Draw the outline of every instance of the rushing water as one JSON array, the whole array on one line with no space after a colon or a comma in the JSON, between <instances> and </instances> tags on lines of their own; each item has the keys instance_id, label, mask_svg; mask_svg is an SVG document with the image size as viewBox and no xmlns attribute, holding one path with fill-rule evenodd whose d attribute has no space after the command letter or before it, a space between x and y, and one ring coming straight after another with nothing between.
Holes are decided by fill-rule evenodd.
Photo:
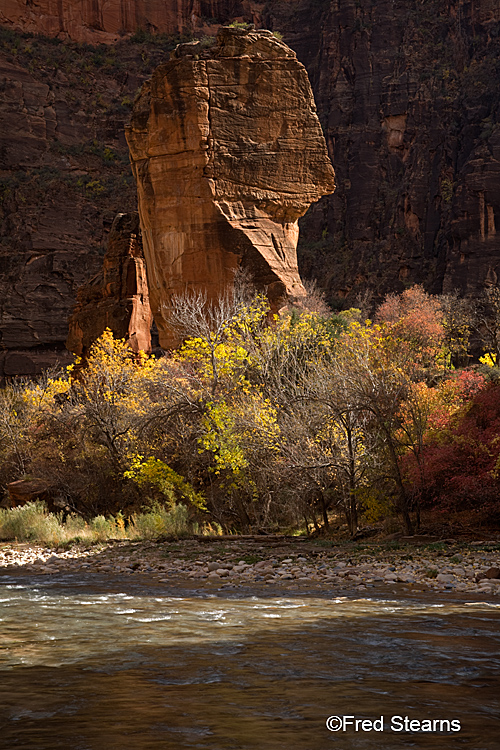
<instances>
[{"instance_id":1,"label":"rushing water","mask_svg":"<svg viewBox=\"0 0 500 750\"><path fill-rule=\"evenodd\" d=\"M474 603L296 597L266 598L224 598L170 593L159 588L70 577L63 579L5 579L0 589L0 747L5 749L54 750L161 750L173 748L288 750L424 748L428 750L497 750L500 746L500 606ZM394 731L391 716L420 720L457 719L461 728L458 732ZM324 721L331 715L352 715L363 720L384 717L383 731L328 731Z\"/></svg>"}]
</instances>

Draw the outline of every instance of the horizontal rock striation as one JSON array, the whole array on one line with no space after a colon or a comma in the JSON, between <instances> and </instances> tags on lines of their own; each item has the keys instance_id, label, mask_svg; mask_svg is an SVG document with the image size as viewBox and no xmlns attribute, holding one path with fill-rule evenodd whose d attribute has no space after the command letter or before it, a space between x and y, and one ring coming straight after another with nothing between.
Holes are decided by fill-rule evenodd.
<instances>
[{"instance_id":1,"label":"horizontal rock striation","mask_svg":"<svg viewBox=\"0 0 500 750\"><path fill-rule=\"evenodd\" d=\"M134 352L144 351L149 352L151 348L151 338L150 333L152 318L149 303L148 290L138 215L138 213L117 214L112 226L107 251L104 258L102 271L78 292L77 304L69 322L69 334L66 346L73 353L84 357L92 344L108 327L117 338L125 338Z\"/></svg>"},{"instance_id":2,"label":"horizontal rock striation","mask_svg":"<svg viewBox=\"0 0 500 750\"><path fill-rule=\"evenodd\" d=\"M168 309L172 294L203 290L212 300L232 283L236 268L246 269L257 286L266 289L273 309L279 309L286 297L305 295L295 262L299 219L313 202L334 190L334 173L328 156L306 71L293 52L269 32L222 27L214 46L208 49L200 42L180 45L169 62L159 67L136 101L127 135L136 183L153 313L159 330L161 346L172 346L175 340L168 326Z\"/></svg>"},{"instance_id":3,"label":"horizontal rock striation","mask_svg":"<svg viewBox=\"0 0 500 750\"><path fill-rule=\"evenodd\" d=\"M105 70L92 63L93 50L62 43L55 44L44 38L21 39L18 35L0 35L0 234L0 381L20 375L32 376L49 367L69 364L72 358L65 347L68 331L68 321L76 302L77 290L95 276L101 268L113 219L117 213L136 210L136 190L130 167L124 132L124 119L128 118L135 92L165 55L158 50L152 57L153 68L143 69L144 64L136 45L123 42L118 53L122 68Z\"/></svg>"}]
</instances>

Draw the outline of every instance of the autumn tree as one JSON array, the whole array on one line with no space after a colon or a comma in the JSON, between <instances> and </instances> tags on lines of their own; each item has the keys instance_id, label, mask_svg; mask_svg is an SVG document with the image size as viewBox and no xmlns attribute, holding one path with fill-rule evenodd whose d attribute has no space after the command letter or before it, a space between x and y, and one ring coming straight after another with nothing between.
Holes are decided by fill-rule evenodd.
<instances>
[{"instance_id":1,"label":"autumn tree","mask_svg":"<svg viewBox=\"0 0 500 750\"><path fill-rule=\"evenodd\" d=\"M211 510L223 525L233 523L243 528L265 524L269 520L270 502L269 475L266 468L272 463L279 430L276 423L276 410L251 374L256 366L255 357L256 343L268 321L269 307L265 297L238 283L217 301L210 301L202 294L180 296L173 299L170 319L184 343L169 359L183 372L173 387L183 392L179 402L190 402L192 415L197 412L196 431L197 465L203 464Z\"/></svg>"},{"instance_id":2,"label":"autumn tree","mask_svg":"<svg viewBox=\"0 0 500 750\"><path fill-rule=\"evenodd\" d=\"M462 298L456 292L440 295L438 298L443 316L442 321L444 333L443 343L447 358L446 364L450 367L465 367L469 361L469 350L471 335L473 330L475 317L474 306L470 299Z\"/></svg>"},{"instance_id":3,"label":"autumn tree","mask_svg":"<svg viewBox=\"0 0 500 750\"><path fill-rule=\"evenodd\" d=\"M13 480L32 473L38 445L45 436L47 423L54 422L62 398L64 400L70 387L70 382L66 373L49 369L34 381L20 380L0 390L0 451L4 479Z\"/></svg>"},{"instance_id":4,"label":"autumn tree","mask_svg":"<svg viewBox=\"0 0 500 750\"><path fill-rule=\"evenodd\" d=\"M500 464L500 389L498 385L491 384L480 388L470 400L466 399L451 414L445 429L433 429L425 439L418 466L413 453L408 454L403 463L403 468L408 480L420 488L424 505L429 508L443 508L448 510L465 510L474 516L499 520Z\"/></svg>"},{"instance_id":5,"label":"autumn tree","mask_svg":"<svg viewBox=\"0 0 500 750\"><path fill-rule=\"evenodd\" d=\"M411 503L417 517L417 526L420 526L420 508L427 501L428 491L427 473L428 465L428 455L427 446L448 431L454 417L486 384L485 378L476 372L464 370L447 378L434 387L430 387L425 382L410 383L405 399L401 405L399 412L400 426L396 434L401 450L401 470L407 486L407 493L412 499Z\"/></svg>"},{"instance_id":6,"label":"autumn tree","mask_svg":"<svg viewBox=\"0 0 500 750\"><path fill-rule=\"evenodd\" d=\"M443 346L445 338L444 316L440 300L425 292L423 287L417 285L406 290L400 295L392 294L387 296L376 312L376 320L385 324L388 334L401 347L405 347L421 367L426 368L436 364L443 355Z\"/></svg>"},{"instance_id":7,"label":"autumn tree","mask_svg":"<svg viewBox=\"0 0 500 750\"><path fill-rule=\"evenodd\" d=\"M310 385L317 382L321 362L331 355L332 347L341 330L347 327L346 323L330 313L326 316L317 312L301 312L293 309L285 312L274 320L273 324L262 330L256 339L252 350L250 378L258 384L267 398L276 408L276 417L280 432L279 449L272 464L268 469L268 474L273 485L283 504L287 506L291 516L312 517L316 526L315 506L319 506L325 529L329 526L328 509L331 504L328 489L332 483L333 464L330 456L325 457L326 438L321 439L319 433L324 427L325 405L320 406L317 394L311 391Z\"/></svg>"},{"instance_id":8,"label":"autumn tree","mask_svg":"<svg viewBox=\"0 0 500 750\"><path fill-rule=\"evenodd\" d=\"M283 439L281 447L287 462L297 475L307 476L319 504L325 529L329 528L328 509L337 508L344 514L351 534L358 530L359 500L361 491L369 481L370 469L376 459L367 422L367 415L350 397L350 393L344 389L344 362L336 357L334 345L328 355L319 352L314 367L303 369L294 386L287 389L288 403L280 422Z\"/></svg>"},{"instance_id":9,"label":"autumn tree","mask_svg":"<svg viewBox=\"0 0 500 750\"><path fill-rule=\"evenodd\" d=\"M118 472L124 472L129 457L135 448L137 428L145 413L147 402L144 397L146 380L150 377L155 364L154 358L148 356L143 353L135 354L124 340L114 338L110 330L106 329L99 339L91 346L85 365L73 380L71 389L68 394L70 400L68 412L72 413L74 419L78 418L82 426L95 442L105 447Z\"/></svg>"}]
</instances>

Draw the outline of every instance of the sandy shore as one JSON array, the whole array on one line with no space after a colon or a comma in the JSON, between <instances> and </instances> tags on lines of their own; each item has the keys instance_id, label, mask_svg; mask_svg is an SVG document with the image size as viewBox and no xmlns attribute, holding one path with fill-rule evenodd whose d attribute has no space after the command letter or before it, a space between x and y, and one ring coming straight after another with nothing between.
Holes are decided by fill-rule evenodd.
<instances>
[{"instance_id":1,"label":"sandy shore","mask_svg":"<svg viewBox=\"0 0 500 750\"><path fill-rule=\"evenodd\" d=\"M214 538L161 542L136 542L118 541L96 545L87 549L79 547L54 550L35 544L0 542L0 575L24 574L48 576L63 573L93 573L145 577L150 580L179 586L192 585L205 590L280 587L288 591L294 590L335 591L341 594L358 593L365 596L383 589L388 593L451 592L470 594L489 600L500 594L500 542L438 543L421 546L411 545L357 545L287 538L270 540L265 537L223 539Z\"/></svg>"}]
</instances>

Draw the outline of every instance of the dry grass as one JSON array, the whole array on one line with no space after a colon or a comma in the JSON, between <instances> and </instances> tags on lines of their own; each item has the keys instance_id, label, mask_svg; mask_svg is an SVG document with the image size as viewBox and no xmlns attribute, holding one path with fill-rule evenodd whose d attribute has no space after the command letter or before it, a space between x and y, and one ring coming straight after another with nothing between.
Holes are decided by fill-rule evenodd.
<instances>
[{"instance_id":1,"label":"dry grass","mask_svg":"<svg viewBox=\"0 0 500 750\"><path fill-rule=\"evenodd\" d=\"M124 517L120 513L115 516L98 516L88 521L77 515L70 515L64 522L61 514L49 513L45 504L41 501L34 501L13 509L0 509L0 539L5 540L28 541L44 543L48 545L59 545L73 542L87 544L91 544L112 539L153 539L164 536L182 537L191 533L187 507L180 504L171 509L157 504L132 517L126 526Z\"/></svg>"}]
</instances>

